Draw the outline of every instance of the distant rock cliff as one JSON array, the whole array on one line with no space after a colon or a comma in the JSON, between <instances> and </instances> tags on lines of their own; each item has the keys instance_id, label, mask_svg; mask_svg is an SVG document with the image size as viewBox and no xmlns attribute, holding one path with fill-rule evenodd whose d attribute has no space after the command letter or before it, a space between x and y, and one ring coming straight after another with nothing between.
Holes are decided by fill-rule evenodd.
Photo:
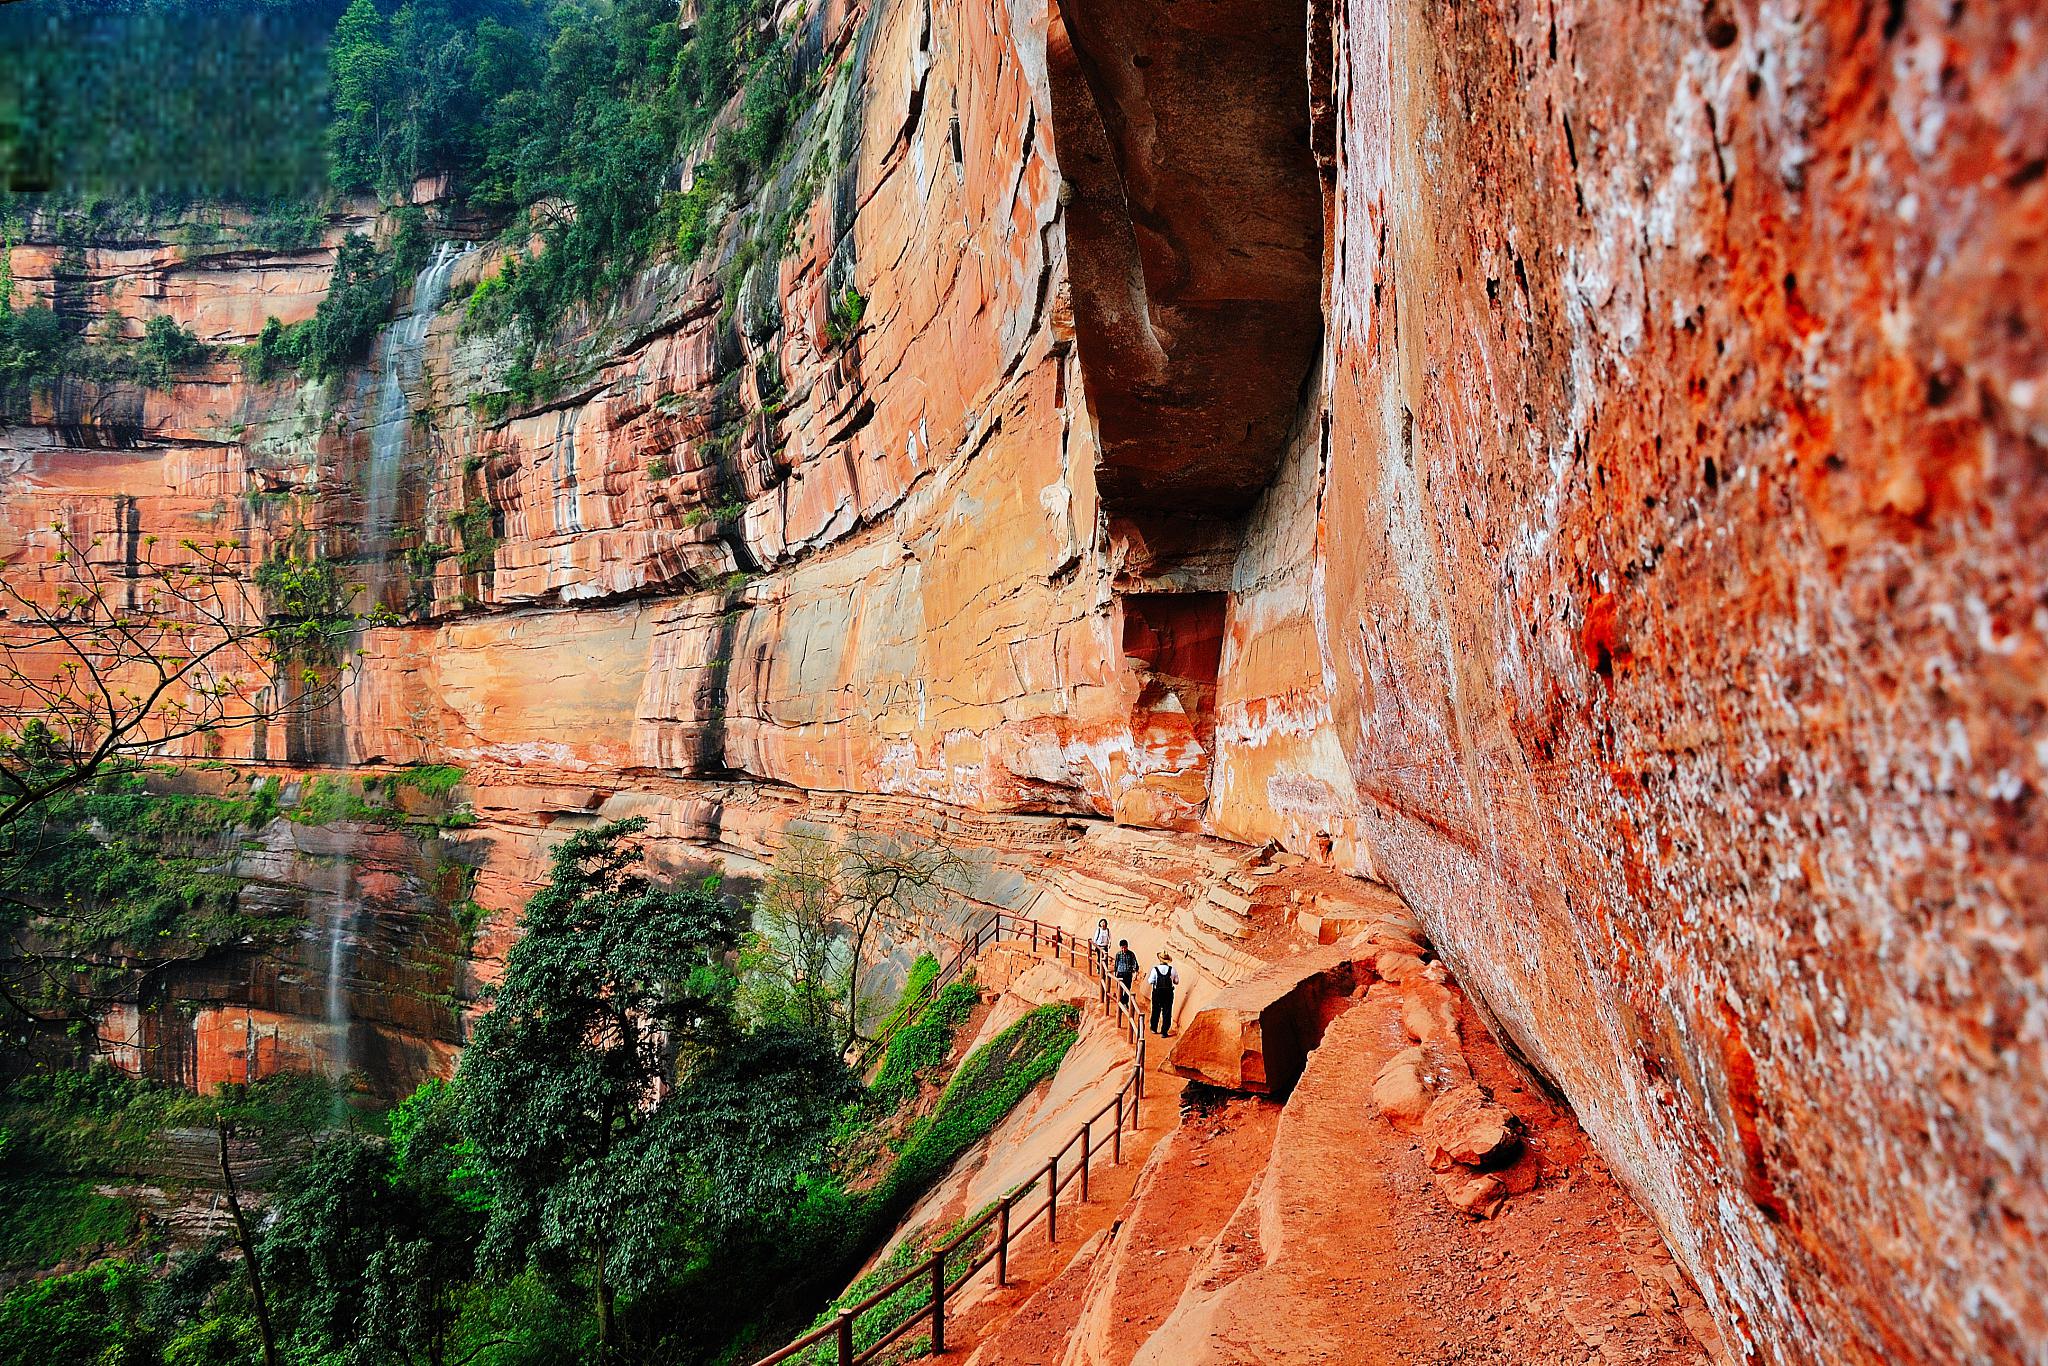
<instances>
[{"instance_id":1,"label":"distant rock cliff","mask_svg":"<svg viewBox=\"0 0 2048 1366\"><path fill-rule=\"evenodd\" d=\"M312 769L425 762L462 766L484 978L558 831L604 815L647 814L667 860L757 868L792 824L913 826L977 851L985 904L1137 919L1229 975L1230 936L1199 920L1219 841L1278 846L1397 891L1501 1037L1556 1087L1692 1277L1736 1356L1763 1361L2031 1361L2048 1349L2048 967L2048 321L2048 32L2024 5L1559 5L1077 0L1045 6L837 0L797 17L825 83L774 178L724 217L697 261L660 260L543 343L544 379L508 383L505 336L466 321L466 298L505 263L502 242L457 257L409 378L382 594L399 623L366 632L358 680L322 725L227 737L221 757ZM0 537L29 545L57 520L116 555L137 536L235 535L254 564L295 535L336 561L364 558L379 365L321 384L254 377L225 355L169 390L62 385L0 432ZM132 320L165 312L218 346L312 314L342 232L380 223L367 203L307 252L41 234L11 252L15 294ZM436 1019L387 1010L410 1077L452 1055L467 969ZM318 1015L311 999L247 986L240 1010ZM305 881L305 859L277 855L264 877Z\"/></svg>"}]
</instances>

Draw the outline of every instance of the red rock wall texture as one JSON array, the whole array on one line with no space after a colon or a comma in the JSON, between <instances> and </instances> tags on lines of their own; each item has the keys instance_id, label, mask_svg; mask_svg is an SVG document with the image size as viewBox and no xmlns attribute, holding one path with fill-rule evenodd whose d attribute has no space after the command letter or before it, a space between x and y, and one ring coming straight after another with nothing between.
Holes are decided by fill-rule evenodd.
<instances>
[{"instance_id":1,"label":"red rock wall texture","mask_svg":"<svg viewBox=\"0 0 2048 1366\"><path fill-rule=\"evenodd\" d=\"M1336 848L1387 877L1652 1208L1738 1341L1777 1358L2026 1360L2048 1343L2043 1062L2048 841L2037 810L2043 779L2047 340L2038 306L2048 285L2048 50L2020 7L1557 7L1350 5L1336 17L1337 171L1323 398L1297 459L1255 519L1226 657L1215 825L1244 837L1326 823Z\"/></svg>"},{"instance_id":2,"label":"red rock wall texture","mask_svg":"<svg viewBox=\"0 0 2048 1366\"><path fill-rule=\"evenodd\" d=\"M564 329L560 394L487 418L505 347L444 310L431 326L398 495L401 543L463 549L452 515L483 505L496 543L386 589L412 620L368 635L362 678L326 737L265 737L269 759L463 763L490 853L476 895L503 910L539 875L551 828L642 810L671 838L762 856L789 819L847 822L943 803L953 837L990 848L1001 887L1026 887L1050 812L1287 847L1397 887L1509 1038L1557 1085L1664 1230L1737 1348L1760 1360L2029 1360L2047 1349L2048 979L2043 523L2048 510L2048 31L2020 5L1426 5L1370 0L1309 7L879 0L810 16L835 77L799 134L830 168L785 260L736 270L734 233L694 269L657 263L615 307ZM373 374L332 386L252 385L229 367L141 403L141 449L93 450L56 413L0 433L5 525L18 543L52 512L110 531L127 496L145 532L232 525L261 548L303 527L331 554L358 554ZM86 272L227 342L312 308L304 260L191 258L166 247L94 249ZM858 335L833 344L827 303L851 285L868 300ZM1113 844L1100 856L1150 869L1184 856ZM487 249L455 266L455 297L496 265ZM18 293L52 278L17 248Z\"/></svg>"}]
</instances>

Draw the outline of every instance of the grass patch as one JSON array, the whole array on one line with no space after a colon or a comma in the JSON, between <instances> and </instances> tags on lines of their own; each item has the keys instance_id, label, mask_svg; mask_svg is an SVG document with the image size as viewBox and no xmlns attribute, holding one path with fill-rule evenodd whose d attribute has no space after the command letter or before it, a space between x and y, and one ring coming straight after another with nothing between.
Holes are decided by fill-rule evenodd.
<instances>
[{"instance_id":1,"label":"grass patch","mask_svg":"<svg viewBox=\"0 0 2048 1366\"><path fill-rule=\"evenodd\" d=\"M393 788L409 788L429 798L445 798L465 778L465 769L452 765L421 765L408 768L394 775L391 780Z\"/></svg>"},{"instance_id":2,"label":"grass patch","mask_svg":"<svg viewBox=\"0 0 2048 1366\"><path fill-rule=\"evenodd\" d=\"M403 820L403 814L394 806L371 801L368 786L343 777L323 775L308 779L301 788L298 802L287 815L294 824L316 826L346 821L395 824Z\"/></svg>"},{"instance_id":3,"label":"grass patch","mask_svg":"<svg viewBox=\"0 0 2048 1366\"><path fill-rule=\"evenodd\" d=\"M793 1246L811 1249L804 1260L817 1268L853 1268L888 1236L908 1209L954 1161L989 1133L1029 1091L1054 1073L1078 1036L1079 1013L1067 1004L1050 1004L1035 1009L968 1056L945 1088L931 1114L912 1123L889 1170L873 1188L855 1193L834 1180L815 1187L787 1233ZM953 1030L971 1009L974 987L958 982L940 993L898 1038L927 1027L923 1040L905 1043L897 1061L898 1076L918 1075L912 1059L944 1056ZM952 1237L972 1219L941 1230L912 1234L812 1320L809 1328L820 1327ZM929 1306L930 1279L921 1277L863 1315L855 1330L858 1351ZM828 1340L794 1361L836 1361L834 1343ZM922 995L936 976L936 964L925 970L913 966L911 984ZM874 1129L876 1108L851 1106L847 1120ZM971 1257L994 1235L991 1227L962 1244L961 1255ZM904 1356L914 1355L915 1335L900 1348ZM873 1152L871 1144L858 1144L859 1154Z\"/></svg>"},{"instance_id":4,"label":"grass patch","mask_svg":"<svg viewBox=\"0 0 2048 1366\"><path fill-rule=\"evenodd\" d=\"M85 1250L123 1246L132 1241L138 1227L138 1214L126 1200L99 1194L90 1181L37 1174L0 1179L0 1265L12 1270L47 1270Z\"/></svg>"},{"instance_id":5,"label":"grass patch","mask_svg":"<svg viewBox=\"0 0 2048 1366\"><path fill-rule=\"evenodd\" d=\"M979 999L979 991L971 981L952 982L914 1018L895 1030L869 1091L872 1102L880 1107L891 1110L915 1097L920 1081L936 1072L948 1060L957 1030L969 1020ZM912 988L905 991L904 1002L912 1001L911 989L923 997L936 973L936 964L932 973L919 985L913 968Z\"/></svg>"},{"instance_id":6,"label":"grass patch","mask_svg":"<svg viewBox=\"0 0 2048 1366\"><path fill-rule=\"evenodd\" d=\"M411 767L385 776L371 775L360 780L338 775L319 775L306 780L300 788L298 803L283 814L296 825L315 826L344 822L362 822L418 830L464 828L475 824L474 813L464 808L441 816L408 814L398 804L399 789L408 787L432 799L444 800L466 776L465 770L451 764Z\"/></svg>"},{"instance_id":7,"label":"grass patch","mask_svg":"<svg viewBox=\"0 0 2048 1366\"><path fill-rule=\"evenodd\" d=\"M914 960L906 975L905 985L889 1013L878 1023L875 1038L887 1038L904 1025L905 1021L922 1010L939 971L939 966L935 957L928 953L922 953Z\"/></svg>"},{"instance_id":8,"label":"grass patch","mask_svg":"<svg viewBox=\"0 0 2048 1366\"><path fill-rule=\"evenodd\" d=\"M1038 1007L970 1055L945 1088L933 1113L912 1126L896 1163L866 1197L868 1225L875 1228L889 1226L958 1158L993 1129L1026 1093L1053 1074L1078 1036L1078 1012L1070 1005L1058 1003Z\"/></svg>"}]
</instances>

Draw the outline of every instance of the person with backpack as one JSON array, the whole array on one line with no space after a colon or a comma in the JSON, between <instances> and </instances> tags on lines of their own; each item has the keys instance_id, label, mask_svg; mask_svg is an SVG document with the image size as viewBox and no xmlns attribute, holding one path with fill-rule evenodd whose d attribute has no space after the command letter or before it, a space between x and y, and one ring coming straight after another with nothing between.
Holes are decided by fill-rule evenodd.
<instances>
[{"instance_id":1,"label":"person with backpack","mask_svg":"<svg viewBox=\"0 0 2048 1366\"><path fill-rule=\"evenodd\" d=\"M1111 933L1106 918L1101 918L1092 937L1092 958L1098 969L1108 962Z\"/></svg>"},{"instance_id":2,"label":"person with backpack","mask_svg":"<svg viewBox=\"0 0 2048 1366\"><path fill-rule=\"evenodd\" d=\"M1167 951L1161 949L1157 962L1149 972L1147 981L1151 996L1150 1027L1154 1033L1164 1036L1170 1035L1173 1015L1175 990L1179 982L1179 976Z\"/></svg>"},{"instance_id":3,"label":"person with backpack","mask_svg":"<svg viewBox=\"0 0 2048 1366\"><path fill-rule=\"evenodd\" d=\"M1138 965L1137 957L1130 948L1127 940L1119 940L1117 953L1112 964L1112 971L1120 986L1124 999L1129 1000Z\"/></svg>"}]
</instances>

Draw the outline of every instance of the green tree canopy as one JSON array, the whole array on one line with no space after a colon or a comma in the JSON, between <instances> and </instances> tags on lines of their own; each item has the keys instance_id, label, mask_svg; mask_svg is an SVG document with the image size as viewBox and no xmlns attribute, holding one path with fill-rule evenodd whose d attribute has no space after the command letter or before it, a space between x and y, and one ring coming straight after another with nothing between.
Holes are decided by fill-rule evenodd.
<instances>
[{"instance_id":1,"label":"green tree canopy","mask_svg":"<svg viewBox=\"0 0 2048 1366\"><path fill-rule=\"evenodd\" d=\"M259 1255L283 1313L283 1336L299 1360L361 1363L422 1363L443 1366L459 1307L458 1292L474 1271L472 1246L481 1217L451 1196L447 1148L435 1138L446 1131L446 1090L436 1086L410 1102L405 1143L387 1145L353 1134L335 1134L320 1142L304 1160L285 1169L273 1191Z\"/></svg>"},{"instance_id":2,"label":"green tree canopy","mask_svg":"<svg viewBox=\"0 0 2048 1366\"><path fill-rule=\"evenodd\" d=\"M675 1267L684 1253L671 1217L689 1190L684 1141L692 1128L661 1098L676 1074L676 1059L691 1061L733 1038L733 974L727 960L739 943L743 913L709 881L678 890L657 886L644 871L641 849L629 841L646 823L635 818L576 833L555 850L551 882L528 903L520 936L457 1074L466 1130L491 1201L485 1256L502 1267L530 1261L549 1271L586 1270L591 1277L601 1345L614 1342L614 1299L647 1288Z\"/></svg>"}]
</instances>

